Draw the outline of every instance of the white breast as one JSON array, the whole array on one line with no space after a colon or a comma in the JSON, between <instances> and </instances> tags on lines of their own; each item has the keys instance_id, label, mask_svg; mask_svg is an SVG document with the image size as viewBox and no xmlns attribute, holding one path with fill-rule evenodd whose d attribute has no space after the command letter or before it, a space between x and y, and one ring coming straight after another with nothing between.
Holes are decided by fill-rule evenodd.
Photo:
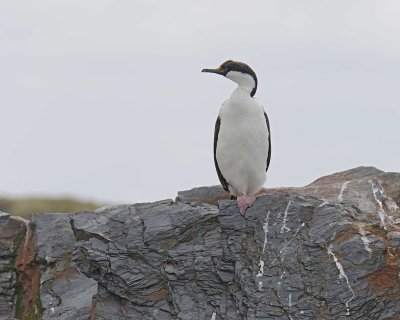
<instances>
[{"instance_id":1,"label":"white breast","mask_svg":"<svg viewBox=\"0 0 400 320\"><path fill-rule=\"evenodd\" d=\"M234 92L230 98L224 103L220 111L220 128L217 143L216 156L219 168L223 176L229 185L230 193L236 196L240 194L250 195L259 191L263 185L266 179L266 166L269 148L270 148L268 140L269 134L263 108L254 98L250 97L249 93L242 91L238 88Z\"/></svg>"}]
</instances>

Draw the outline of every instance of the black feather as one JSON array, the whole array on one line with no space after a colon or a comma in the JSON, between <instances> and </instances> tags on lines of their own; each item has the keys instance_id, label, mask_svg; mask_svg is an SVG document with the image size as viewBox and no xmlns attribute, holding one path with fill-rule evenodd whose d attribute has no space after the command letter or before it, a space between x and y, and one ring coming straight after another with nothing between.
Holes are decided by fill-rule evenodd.
<instances>
[{"instance_id":1,"label":"black feather","mask_svg":"<svg viewBox=\"0 0 400 320\"><path fill-rule=\"evenodd\" d=\"M229 189L228 184L226 180L223 176L219 168L216 156L216 152L217 146L218 136L220 127L220 123L221 121L219 116L216 121L214 135L214 161L217 173L221 184L225 191L230 192Z\"/></svg>"},{"instance_id":2,"label":"black feather","mask_svg":"<svg viewBox=\"0 0 400 320\"><path fill-rule=\"evenodd\" d=\"M266 166L266 171L268 170L270 162L271 156L271 136L269 120L267 114L264 112L265 117L268 130L269 135L268 136L269 147Z\"/></svg>"}]
</instances>

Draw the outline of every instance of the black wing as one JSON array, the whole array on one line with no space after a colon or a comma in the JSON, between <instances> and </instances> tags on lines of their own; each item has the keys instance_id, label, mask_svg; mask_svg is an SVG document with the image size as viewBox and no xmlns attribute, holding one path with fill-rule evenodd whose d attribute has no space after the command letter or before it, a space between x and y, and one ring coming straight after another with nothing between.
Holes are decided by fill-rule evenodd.
<instances>
[{"instance_id":1,"label":"black wing","mask_svg":"<svg viewBox=\"0 0 400 320\"><path fill-rule=\"evenodd\" d=\"M221 121L219 115L216 121L214 135L214 161L217 173L221 184L225 191L229 192L228 184L222 174L219 168L216 157L216 153L218 137L220 127L220 123Z\"/></svg>"},{"instance_id":2,"label":"black wing","mask_svg":"<svg viewBox=\"0 0 400 320\"><path fill-rule=\"evenodd\" d=\"M268 130L269 134L268 139L269 147L266 166L266 171L268 170L270 162L271 156L271 136L269 120L267 115L265 111L264 113Z\"/></svg>"}]
</instances>

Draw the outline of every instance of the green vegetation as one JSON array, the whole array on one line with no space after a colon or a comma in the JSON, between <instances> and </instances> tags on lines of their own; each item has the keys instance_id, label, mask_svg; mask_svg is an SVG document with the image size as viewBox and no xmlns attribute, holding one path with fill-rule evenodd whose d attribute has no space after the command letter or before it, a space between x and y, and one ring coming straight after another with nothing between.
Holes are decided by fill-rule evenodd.
<instances>
[{"instance_id":1,"label":"green vegetation","mask_svg":"<svg viewBox=\"0 0 400 320\"><path fill-rule=\"evenodd\" d=\"M0 198L0 211L6 212L14 215L18 215L28 219L31 213L40 212L49 212L58 213L71 212L85 210L94 210L104 205L98 203L81 201L70 198L33 198Z\"/></svg>"}]
</instances>

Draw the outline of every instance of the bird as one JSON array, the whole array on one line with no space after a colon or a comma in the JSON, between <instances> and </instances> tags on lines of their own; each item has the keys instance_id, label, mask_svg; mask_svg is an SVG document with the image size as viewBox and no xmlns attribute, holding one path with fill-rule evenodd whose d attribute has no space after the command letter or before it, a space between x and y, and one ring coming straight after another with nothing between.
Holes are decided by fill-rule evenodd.
<instances>
[{"instance_id":1,"label":"bird","mask_svg":"<svg viewBox=\"0 0 400 320\"><path fill-rule=\"evenodd\" d=\"M254 96L257 90L258 82L256 74L250 66L243 62L228 60L215 69L202 68L202 72L218 74L234 82L238 85L227 100L222 104L215 124L214 139L214 162L218 177L222 186L231 196L231 200L236 199L239 210L243 216L256 200L255 194L262 188L266 180L266 173L269 167L271 158L271 140L269 119L262 105Z\"/></svg>"}]
</instances>

